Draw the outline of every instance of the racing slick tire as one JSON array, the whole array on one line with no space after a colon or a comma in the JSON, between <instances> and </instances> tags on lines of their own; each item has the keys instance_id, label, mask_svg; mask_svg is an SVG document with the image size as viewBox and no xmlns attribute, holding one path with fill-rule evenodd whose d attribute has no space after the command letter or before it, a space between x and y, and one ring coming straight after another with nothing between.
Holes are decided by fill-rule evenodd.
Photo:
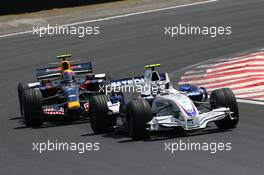
<instances>
[{"instance_id":1,"label":"racing slick tire","mask_svg":"<svg viewBox=\"0 0 264 175\"><path fill-rule=\"evenodd\" d=\"M227 116L221 120L217 121L215 121L216 126L221 129L228 129L235 128L237 125L239 121L239 116L238 105L234 94L231 89L227 88L222 88L224 89L219 89L212 91L210 98L210 102L212 109L218 108L221 107L228 107L233 114L231 114L232 119L228 116Z\"/></svg>"},{"instance_id":2,"label":"racing slick tire","mask_svg":"<svg viewBox=\"0 0 264 175\"><path fill-rule=\"evenodd\" d=\"M90 102L91 115L91 119L90 124L92 129L95 134L105 133L111 130L108 129L113 129L113 127L116 123L115 124L116 118L113 116L109 116L108 113L108 108L107 101L109 101L109 99L107 95L99 95L91 97Z\"/></svg>"},{"instance_id":3,"label":"racing slick tire","mask_svg":"<svg viewBox=\"0 0 264 175\"><path fill-rule=\"evenodd\" d=\"M18 96L20 108L20 113L22 116L22 96L24 92L30 89L28 85L24 83L19 83L18 86L17 91L18 89Z\"/></svg>"},{"instance_id":4,"label":"racing slick tire","mask_svg":"<svg viewBox=\"0 0 264 175\"><path fill-rule=\"evenodd\" d=\"M29 127L35 127L40 126L43 124L42 109L42 95L39 89L31 89L26 91L22 94L22 114L24 121L25 125Z\"/></svg>"},{"instance_id":5,"label":"racing slick tire","mask_svg":"<svg viewBox=\"0 0 264 175\"><path fill-rule=\"evenodd\" d=\"M129 136L134 140L150 139L150 134L147 130L147 123L152 120L153 116L152 115L151 108L149 102L144 99L136 99L138 100L134 100L128 103L127 110L127 118L128 130Z\"/></svg>"}]
</instances>

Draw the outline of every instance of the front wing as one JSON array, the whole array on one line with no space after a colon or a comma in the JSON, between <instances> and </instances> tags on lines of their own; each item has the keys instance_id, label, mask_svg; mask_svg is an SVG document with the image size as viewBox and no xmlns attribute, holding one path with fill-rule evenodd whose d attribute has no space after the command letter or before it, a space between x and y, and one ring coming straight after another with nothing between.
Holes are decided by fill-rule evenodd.
<instances>
[{"instance_id":1,"label":"front wing","mask_svg":"<svg viewBox=\"0 0 264 175\"><path fill-rule=\"evenodd\" d=\"M178 119L171 115L167 116L154 116L152 120L146 124L150 125L149 126L148 130L153 131L155 131L160 130L164 128L181 127L185 130L203 129L207 127L208 123L223 119L227 116L228 116L232 119L233 119L230 114L233 114L231 113L229 108L227 108L221 107L223 108L218 108L208 112L200 114L198 116L191 118L186 118L183 120Z\"/></svg>"}]
</instances>

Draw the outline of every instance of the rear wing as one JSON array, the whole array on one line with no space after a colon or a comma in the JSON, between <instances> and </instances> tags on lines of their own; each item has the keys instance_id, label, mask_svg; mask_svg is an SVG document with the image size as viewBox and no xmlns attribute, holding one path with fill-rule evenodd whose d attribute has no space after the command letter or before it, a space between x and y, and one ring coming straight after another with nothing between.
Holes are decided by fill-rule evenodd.
<instances>
[{"instance_id":1,"label":"rear wing","mask_svg":"<svg viewBox=\"0 0 264 175\"><path fill-rule=\"evenodd\" d=\"M60 76L61 74L61 69L58 65L57 67L52 67L36 69L36 75L38 80L40 80L50 78L56 78ZM90 62L86 63L76 64L71 65L71 70L76 74L80 74L91 73L93 72L92 67L92 63Z\"/></svg>"},{"instance_id":2,"label":"rear wing","mask_svg":"<svg viewBox=\"0 0 264 175\"><path fill-rule=\"evenodd\" d=\"M111 80L110 82L112 87L124 86L131 85L142 85L144 82L144 76L138 76L134 77L127 78L116 80ZM166 79L166 73L159 73L161 81L166 81L167 77Z\"/></svg>"}]
</instances>

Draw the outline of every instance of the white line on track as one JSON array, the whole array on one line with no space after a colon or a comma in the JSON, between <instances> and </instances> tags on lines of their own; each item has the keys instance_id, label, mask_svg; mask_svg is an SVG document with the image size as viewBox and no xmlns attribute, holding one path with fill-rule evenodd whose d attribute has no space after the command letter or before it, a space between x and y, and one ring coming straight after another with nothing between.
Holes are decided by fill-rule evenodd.
<instances>
[{"instance_id":1,"label":"white line on track","mask_svg":"<svg viewBox=\"0 0 264 175\"><path fill-rule=\"evenodd\" d=\"M257 105L264 105L264 102L262 101L246 100L247 99L237 99L237 102L242 103L252 104Z\"/></svg>"},{"instance_id":2,"label":"white line on track","mask_svg":"<svg viewBox=\"0 0 264 175\"><path fill-rule=\"evenodd\" d=\"M240 95L236 95L237 97L242 98L251 98L255 96L263 96L264 98L264 91L259 91L261 92L251 92L250 94L250 92L246 94Z\"/></svg>"},{"instance_id":3,"label":"white line on track","mask_svg":"<svg viewBox=\"0 0 264 175\"><path fill-rule=\"evenodd\" d=\"M125 14L109 17L102 18L91 20L82 21L68 24L61 25L57 26L65 27L74 26L84 24L98 22L110 20L121 18L122 18L139 15L151 13L163 11L180 8L192 6L197 5L206 4L219 1L220 0L208 0L206 1L198 2L194 3L186 4L175 6L168 7L156 9L144 11L131 13ZM2 35L0 35L0 38L4 38L13 36L22 35L26 34L33 33L33 30L29 30L27 31L19 32Z\"/></svg>"},{"instance_id":4,"label":"white line on track","mask_svg":"<svg viewBox=\"0 0 264 175\"><path fill-rule=\"evenodd\" d=\"M223 80L233 78L239 78L245 76L250 76L257 75L264 76L264 71L262 72L253 72L247 73L249 72L238 74L230 75L227 77L228 76L222 77L224 76L220 77L218 74L218 77L216 73L216 75L212 75L213 77L205 79L206 80L201 80L205 82L217 80ZM199 79L202 79L211 75L202 74L198 74L200 75L186 75L181 77L181 80L192 81L202 81Z\"/></svg>"},{"instance_id":5,"label":"white line on track","mask_svg":"<svg viewBox=\"0 0 264 175\"><path fill-rule=\"evenodd\" d=\"M255 70L253 69L259 69L260 66L263 66L264 68L264 58L263 61L256 61L258 62L253 61L249 63L235 64L233 64L233 65L220 68L209 68L207 71L208 75L210 72L211 74L219 72L222 72L223 73L232 71L237 70L251 69Z\"/></svg>"},{"instance_id":6,"label":"white line on track","mask_svg":"<svg viewBox=\"0 0 264 175\"><path fill-rule=\"evenodd\" d=\"M264 101L250 100L248 99L236 98L237 102L240 103L252 104L257 105L264 105ZM208 97L210 98L210 94Z\"/></svg>"}]
</instances>

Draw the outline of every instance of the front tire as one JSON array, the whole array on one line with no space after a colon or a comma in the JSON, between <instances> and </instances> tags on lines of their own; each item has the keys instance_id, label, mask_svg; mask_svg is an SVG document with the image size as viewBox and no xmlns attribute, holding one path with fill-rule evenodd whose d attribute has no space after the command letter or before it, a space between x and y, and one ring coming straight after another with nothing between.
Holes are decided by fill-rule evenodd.
<instances>
[{"instance_id":1,"label":"front tire","mask_svg":"<svg viewBox=\"0 0 264 175\"><path fill-rule=\"evenodd\" d=\"M25 91L22 96L22 114L25 124L29 127L34 127L39 126L43 124L42 111L42 95L39 89L31 89L26 91Z\"/></svg>"},{"instance_id":2,"label":"front tire","mask_svg":"<svg viewBox=\"0 0 264 175\"><path fill-rule=\"evenodd\" d=\"M129 135L133 140L137 140L146 139L150 138L150 134L147 130L147 123L152 120L153 116L152 115L150 104L145 100L144 99L140 99L129 102L127 109L127 114L128 120L127 118Z\"/></svg>"},{"instance_id":3,"label":"front tire","mask_svg":"<svg viewBox=\"0 0 264 175\"><path fill-rule=\"evenodd\" d=\"M30 89L27 84L23 83L19 83L18 86L17 91L18 89L18 95L20 110L20 111L21 116L23 112L22 111L22 96L24 92Z\"/></svg>"},{"instance_id":4,"label":"front tire","mask_svg":"<svg viewBox=\"0 0 264 175\"><path fill-rule=\"evenodd\" d=\"M231 89L227 88L222 88L224 89L219 89L215 90L211 93L210 102L211 106L213 109L221 107L228 107L233 114L231 114L232 119L228 116L227 116L223 119L215 122L216 126L221 129L228 129L235 128L237 125L239 121L239 116L238 105L234 94Z\"/></svg>"},{"instance_id":5,"label":"front tire","mask_svg":"<svg viewBox=\"0 0 264 175\"><path fill-rule=\"evenodd\" d=\"M98 95L96 96L95 96L90 99L91 113L91 122L90 122L92 130L96 134L104 133L108 131L108 129L113 128L113 127L115 124L114 116L109 116L108 113L108 107L107 102L109 98L105 95Z\"/></svg>"}]
</instances>

